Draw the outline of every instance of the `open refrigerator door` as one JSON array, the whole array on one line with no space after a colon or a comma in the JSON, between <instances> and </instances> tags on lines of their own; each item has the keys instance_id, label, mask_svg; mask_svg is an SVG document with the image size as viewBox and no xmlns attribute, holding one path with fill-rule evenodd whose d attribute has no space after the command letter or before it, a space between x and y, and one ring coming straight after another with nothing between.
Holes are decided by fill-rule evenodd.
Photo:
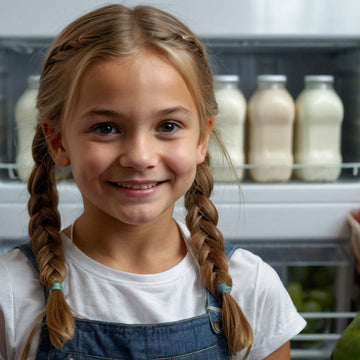
<instances>
[{"instance_id":1,"label":"open refrigerator door","mask_svg":"<svg viewBox=\"0 0 360 360\"><path fill-rule=\"evenodd\" d=\"M277 0L229 1L224 4L214 1L164 1L158 1L158 6L172 12L190 25L203 40L208 49L216 76L235 75L239 80L238 85L247 103L255 91L257 77L262 74L287 75L287 91L295 100L303 89L305 75L330 75L334 77L334 87L344 106L341 150L342 156L339 177L331 182L301 181L294 176L295 170L303 168L303 164L290 164L291 178L281 183L254 181L249 174L252 169L271 170L271 165L255 165L246 161L240 167L242 178L240 183L221 181L215 183L213 198L219 212L219 226L226 239L257 254L274 267L287 288L299 310L308 321L308 327L292 341L292 359L328 359L343 331L360 309L359 278L354 262L358 259L359 226L354 217L354 211L360 207L360 74L358 68L360 61L360 26L356 15L360 5L351 1L307 1L299 0L283 3L281 8ZM51 4L44 0L41 7L25 1L0 3L0 42L0 253L9 250L26 239L28 217L26 207L28 196L25 183L19 179L18 166L16 159L20 129L16 127L15 110L17 102L26 89L28 77L40 74L43 58L53 38L64 25L82 13L100 5L100 1L67 1ZM59 182L60 208L63 226L70 225L82 212L82 196L69 176L60 174L64 179ZM175 217L183 221L185 212L181 199L175 209ZM244 147L245 157L249 139L247 135L248 120L244 120ZM18 6L24 10L19 15Z\"/></svg>"}]
</instances>

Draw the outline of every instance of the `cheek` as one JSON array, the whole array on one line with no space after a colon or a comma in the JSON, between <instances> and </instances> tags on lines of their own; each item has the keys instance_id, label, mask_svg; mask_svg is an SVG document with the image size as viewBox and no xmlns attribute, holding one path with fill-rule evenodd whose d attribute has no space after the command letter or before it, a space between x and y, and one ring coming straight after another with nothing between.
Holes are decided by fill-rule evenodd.
<instances>
[{"instance_id":1,"label":"cheek","mask_svg":"<svg viewBox=\"0 0 360 360\"><path fill-rule=\"evenodd\" d=\"M177 176L188 177L192 178L196 176L195 175L197 164L197 158L195 150L190 151L186 151L182 148L180 149L172 149L171 153L167 157L167 164Z\"/></svg>"},{"instance_id":2,"label":"cheek","mask_svg":"<svg viewBox=\"0 0 360 360\"><path fill-rule=\"evenodd\" d=\"M94 178L99 176L105 170L109 163L109 157L105 151L101 151L90 147L83 147L85 148L75 150L72 154L71 158L72 169L74 176L75 180L78 178Z\"/></svg>"}]
</instances>

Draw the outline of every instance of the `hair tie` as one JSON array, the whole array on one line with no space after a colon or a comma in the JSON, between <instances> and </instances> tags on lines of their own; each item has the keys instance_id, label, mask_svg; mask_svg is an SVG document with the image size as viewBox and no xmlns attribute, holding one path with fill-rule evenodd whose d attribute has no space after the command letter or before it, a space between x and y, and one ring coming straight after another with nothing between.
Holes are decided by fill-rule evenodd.
<instances>
[{"instance_id":1,"label":"hair tie","mask_svg":"<svg viewBox=\"0 0 360 360\"><path fill-rule=\"evenodd\" d=\"M57 281L56 281L52 283L48 290L49 295L52 291L57 290L62 290L62 283Z\"/></svg>"},{"instance_id":2,"label":"hair tie","mask_svg":"<svg viewBox=\"0 0 360 360\"><path fill-rule=\"evenodd\" d=\"M224 294L226 293L230 293L232 289L233 288L229 286L224 283L220 283L217 288L218 292L223 295Z\"/></svg>"}]
</instances>

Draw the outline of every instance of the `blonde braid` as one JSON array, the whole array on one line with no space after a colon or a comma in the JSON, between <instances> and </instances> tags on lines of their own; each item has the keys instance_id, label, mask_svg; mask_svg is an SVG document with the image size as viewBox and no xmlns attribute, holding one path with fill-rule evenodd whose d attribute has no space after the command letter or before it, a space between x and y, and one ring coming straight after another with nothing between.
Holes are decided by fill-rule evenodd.
<instances>
[{"instance_id":1,"label":"blonde braid","mask_svg":"<svg viewBox=\"0 0 360 360\"><path fill-rule=\"evenodd\" d=\"M55 165L49 153L47 145L40 125L39 124L33 142L33 156L35 163L34 168L28 182L28 190L30 194L30 198L28 204L28 211L30 216L30 220L28 230L31 240L32 249L37 261L40 274L40 281L47 289L55 282L63 282L66 274L66 269L64 255L60 235L60 215L57 209L58 201L58 195L56 187L55 174ZM71 310L66 302L62 291L59 290L50 292L47 302L46 309L46 319L51 343L54 347L59 348L68 340L72 338L74 331L74 324Z\"/></svg>"},{"instance_id":2,"label":"blonde braid","mask_svg":"<svg viewBox=\"0 0 360 360\"><path fill-rule=\"evenodd\" d=\"M188 212L186 218L186 223L190 231L191 235L190 245L194 252L198 260L201 276L205 285L211 293L217 297L222 296L222 320L224 333L231 353L235 354L239 351L247 348L246 359L253 341L253 335L251 327L239 306L230 293L219 294L217 288L222 283L232 287L232 279L229 273L229 269L228 260L224 251L225 243L222 233L217 227L218 219L218 213L213 203L210 199L213 188L213 180L209 164L209 157L208 155L202 164L198 165L196 177L192 186L185 195L185 206Z\"/></svg>"}]
</instances>

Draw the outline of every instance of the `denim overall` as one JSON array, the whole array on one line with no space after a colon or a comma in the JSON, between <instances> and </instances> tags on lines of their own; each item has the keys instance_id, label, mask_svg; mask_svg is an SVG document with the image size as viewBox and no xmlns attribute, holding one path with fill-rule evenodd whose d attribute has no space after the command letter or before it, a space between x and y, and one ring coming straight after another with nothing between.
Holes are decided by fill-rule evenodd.
<instances>
[{"instance_id":1,"label":"denim overall","mask_svg":"<svg viewBox=\"0 0 360 360\"><path fill-rule=\"evenodd\" d=\"M54 348L50 342L45 319L42 326L36 360L110 360L130 359L139 360L143 359L160 360L170 359L193 360L203 360L230 359L228 348L221 330L221 306L219 301L207 290L207 313L203 315L181 321L156 324L145 324L135 325L112 323L75 318L75 331L73 339L69 341L60 349ZM19 247L29 259L38 272L36 261L29 244ZM235 246L227 243L225 249L228 259L234 253Z\"/></svg>"}]
</instances>

